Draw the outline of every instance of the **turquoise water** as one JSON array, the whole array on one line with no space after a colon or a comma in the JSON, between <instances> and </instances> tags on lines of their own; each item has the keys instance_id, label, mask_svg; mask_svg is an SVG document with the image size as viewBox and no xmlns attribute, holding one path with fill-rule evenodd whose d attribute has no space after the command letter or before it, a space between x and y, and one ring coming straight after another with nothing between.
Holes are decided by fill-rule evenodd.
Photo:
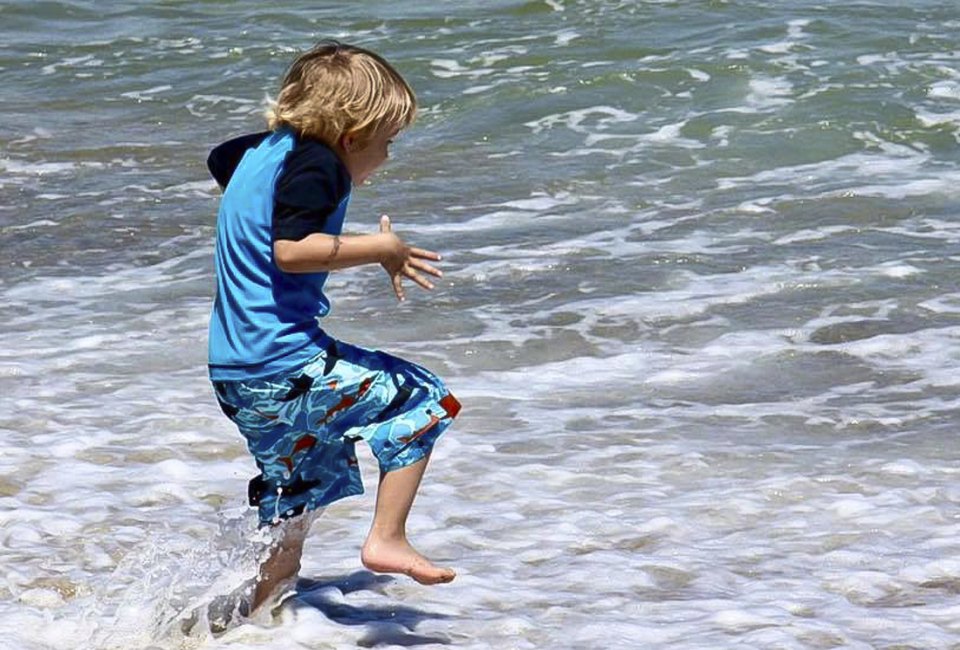
<instances>
[{"instance_id":1,"label":"turquoise water","mask_svg":"<svg viewBox=\"0 0 960 650\"><path fill-rule=\"evenodd\" d=\"M286 4L199 2L7 2L0 6L0 247L0 396L0 648L368 647L565 648L952 648L960 645L955 602L960 573L957 521L960 209L960 8L953 2L551 2ZM221 593L245 570L243 494L254 468L205 385L206 320L212 294L212 235L218 194L203 165L210 146L260 127L262 101L296 52L325 36L374 48L393 61L418 92L423 111L374 182L356 193L348 222L356 232L372 231L383 212L410 241L444 252L445 281L398 307L379 270L338 273L330 282L332 334L414 358L442 374L466 406L460 423L440 444L410 526L423 551L459 568L458 582L434 590L361 572L358 558L373 495L334 505L314 526L299 594L277 612L214 639L164 631L181 606Z\"/></svg>"}]
</instances>

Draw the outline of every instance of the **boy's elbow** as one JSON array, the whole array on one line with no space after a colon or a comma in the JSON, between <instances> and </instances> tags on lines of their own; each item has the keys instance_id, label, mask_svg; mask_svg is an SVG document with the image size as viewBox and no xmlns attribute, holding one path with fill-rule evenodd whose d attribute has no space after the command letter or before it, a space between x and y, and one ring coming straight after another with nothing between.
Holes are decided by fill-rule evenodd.
<instances>
[{"instance_id":1,"label":"boy's elbow","mask_svg":"<svg viewBox=\"0 0 960 650\"><path fill-rule=\"evenodd\" d=\"M274 262L279 269L286 273L294 273L301 272L299 268L295 247L296 242L285 240L281 240L274 243L273 248Z\"/></svg>"}]
</instances>

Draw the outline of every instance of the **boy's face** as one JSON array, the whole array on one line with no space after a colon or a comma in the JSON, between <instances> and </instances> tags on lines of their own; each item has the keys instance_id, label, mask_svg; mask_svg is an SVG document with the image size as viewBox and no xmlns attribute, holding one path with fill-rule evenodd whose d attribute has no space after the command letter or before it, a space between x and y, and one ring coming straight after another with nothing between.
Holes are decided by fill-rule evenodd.
<instances>
[{"instance_id":1,"label":"boy's face","mask_svg":"<svg viewBox=\"0 0 960 650\"><path fill-rule=\"evenodd\" d=\"M366 145L362 145L351 135L345 135L341 140L340 152L344 163L348 170L354 185L360 185L377 169L386 161L389 155L389 147L399 130L394 128L377 131L372 138Z\"/></svg>"}]
</instances>

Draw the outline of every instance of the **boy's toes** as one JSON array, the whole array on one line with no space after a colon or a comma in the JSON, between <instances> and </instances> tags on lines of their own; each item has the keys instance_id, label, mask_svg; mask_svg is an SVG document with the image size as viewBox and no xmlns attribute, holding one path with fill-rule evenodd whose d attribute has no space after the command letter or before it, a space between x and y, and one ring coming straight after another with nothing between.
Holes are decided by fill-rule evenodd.
<instances>
[{"instance_id":1,"label":"boy's toes","mask_svg":"<svg viewBox=\"0 0 960 650\"><path fill-rule=\"evenodd\" d=\"M455 571L451 569L444 569L439 583L450 583L455 579L456 575Z\"/></svg>"},{"instance_id":2,"label":"boy's toes","mask_svg":"<svg viewBox=\"0 0 960 650\"><path fill-rule=\"evenodd\" d=\"M408 575L421 584L429 585L449 583L455 579L456 574L452 569L446 568L439 568L431 565L425 566L417 566L408 571Z\"/></svg>"}]
</instances>

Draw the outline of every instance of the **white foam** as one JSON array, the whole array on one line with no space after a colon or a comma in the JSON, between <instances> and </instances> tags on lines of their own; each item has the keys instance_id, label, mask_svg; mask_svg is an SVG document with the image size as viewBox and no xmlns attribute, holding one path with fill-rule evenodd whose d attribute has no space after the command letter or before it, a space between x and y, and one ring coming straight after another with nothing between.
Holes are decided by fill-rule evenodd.
<instances>
[{"instance_id":1,"label":"white foam","mask_svg":"<svg viewBox=\"0 0 960 650\"><path fill-rule=\"evenodd\" d=\"M585 124L588 120L599 128L614 124L631 122L639 118L636 114L617 108L609 106L595 106L588 108L550 115L524 124L535 133L561 125L577 132L585 133L589 132Z\"/></svg>"},{"instance_id":2,"label":"white foam","mask_svg":"<svg viewBox=\"0 0 960 650\"><path fill-rule=\"evenodd\" d=\"M482 67L473 68L465 66L456 60L452 59L434 59L429 62L433 68L431 71L434 76L444 79L451 78L464 77L475 79L493 74L496 71L488 65L493 61L488 59L486 66Z\"/></svg>"},{"instance_id":3,"label":"white foam","mask_svg":"<svg viewBox=\"0 0 960 650\"><path fill-rule=\"evenodd\" d=\"M960 82L956 81L942 81L931 84L928 90L928 96L937 99L945 99L955 101L960 101Z\"/></svg>"},{"instance_id":4,"label":"white foam","mask_svg":"<svg viewBox=\"0 0 960 650\"><path fill-rule=\"evenodd\" d=\"M575 40L582 37L580 33L572 29L567 29L556 34L555 39L555 45L563 47L568 45Z\"/></svg>"},{"instance_id":5,"label":"white foam","mask_svg":"<svg viewBox=\"0 0 960 650\"><path fill-rule=\"evenodd\" d=\"M952 294L945 294L937 298L923 301L917 305L919 308L936 313L960 314L960 294L954 293Z\"/></svg>"},{"instance_id":6,"label":"white foam","mask_svg":"<svg viewBox=\"0 0 960 650\"><path fill-rule=\"evenodd\" d=\"M84 162L80 163L68 162L61 163L53 162L36 162L32 163L8 158L0 158L0 170L9 174L32 175L40 176L50 174L63 174L75 171L79 168L84 167L97 169L106 167L103 163L93 162Z\"/></svg>"},{"instance_id":7,"label":"white foam","mask_svg":"<svg viewBox=\"0 0 960 650\"><path fill-rule=\"evenodd\" d=\"M764 109L782 106L792 102L793 86L786 78L776 77L757 76L749 81L750 92L746 99L748 106L755 109Z\"/></svg>"},{"instance_id":8,"label":"white foam","mask_svg":"<svg viewBox=\"0 0 960 650\"><path fill-rule=\"evenodd\" d=\"M152 101L155 95L174 89L172 85L164 85L156 86L142 90L121 93L121 96L137 100L138 101Z\"/></svg>"},{"instance_id":9,"label":"white foam","mask_svg":"<svg viewBox=\"0 0 960 650\"><path fill-rule=\"evenodd\" d=\"M223 105L233 107L224 109L227 113L238 115L252 115L258 113L261 109L261 102L247 98L212 94L198 94L191 97L185 104L186 109L195 117L207 117L212 110Z\"/></svg>"},{"instance_id":10,"label":"white foam","mask_svg":"<svg viewBox=\"0 0 960 650\"><path fill-rule=\"evenodd\" d=\"M99 67L103 65L104 61L95 57L92 53L87 55L72 57L68 57L56 63L44 66L41 70L41 74L46 75L51 75L56 73L62 68L95 67Z\"/></svg>"}]
</instances>

